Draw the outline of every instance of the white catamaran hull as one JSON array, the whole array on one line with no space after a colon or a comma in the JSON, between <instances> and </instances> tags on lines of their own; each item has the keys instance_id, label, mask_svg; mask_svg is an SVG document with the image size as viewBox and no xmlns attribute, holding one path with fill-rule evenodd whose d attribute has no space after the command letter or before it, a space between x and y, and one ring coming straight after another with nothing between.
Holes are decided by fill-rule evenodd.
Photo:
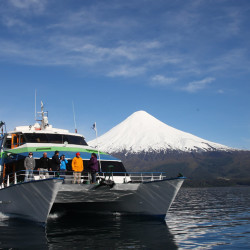
<instances>
[{"instance_id":1,"label":"white catamaran hull","mask_svg":"<svg viewBox=\"0 0 250 250\"><path fill-rule=\"evenodd\" d=\"M62 179L54 179L47 179L36 181L24 182L0 189L0 212L8 215L11 217L17 217L30 220L37 222L45 223L55 199L58 191L62 183Z\"/></svg>"},{"instance_id":2,"label":"white catamaran hull","mask_svg":"<svg viewBox=\"0 0 250 250\"><path fill-rule=\"evenodd\" d=\"M168 210L176 196L185 178L174 178L172 179L167 179L156 181L137 183L116 183L113 187L87 184L80 185L64 184L61 187L56 198L53 209L55 210L59 209L74 210L79 212L83 211L94 212L110 212L129 213L147 215L165 216Z\"/></svg>"}]
</instances>

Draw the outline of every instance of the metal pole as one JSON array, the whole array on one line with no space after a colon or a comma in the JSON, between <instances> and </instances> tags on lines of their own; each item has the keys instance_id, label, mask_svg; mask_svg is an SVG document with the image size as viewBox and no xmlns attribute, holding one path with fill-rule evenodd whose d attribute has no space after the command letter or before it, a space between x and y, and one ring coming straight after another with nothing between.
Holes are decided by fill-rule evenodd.
<instances>
[{"instance_id":1,"label":"metal pole","mask_svg":"<svg viewBox=\"0 0 250 250\"><path fill-rule=\"evenodd\" d=\"M75 133L77 133L77 129L76 124L75 115L74 104L72 100L73 113L74 121L75 129Z\"/></svg>"},{"instance_id":2,"label":"metal pole","mask_svg":"<svg viewBox=\"0 0 250 250\"><path fill-rule=\"evenodd\" d=\"M100 170L102 173L101 163L99 149L98 139L97 130L96 121L94 124L94 128L96 129L94 129L96 133L96 140L97 144L98 156L99 160Z\"/></svg>"},{"instance_id":3,"label":"metal pole","mask_svg":"<svg viewBox=\"0 0 250 250\"><path fill-rule=\"evenodd\" d=\"M36 92L36 88L35 91L35 122L36 120L36 97L37 93Z\"/></svg>"}]
</instances>

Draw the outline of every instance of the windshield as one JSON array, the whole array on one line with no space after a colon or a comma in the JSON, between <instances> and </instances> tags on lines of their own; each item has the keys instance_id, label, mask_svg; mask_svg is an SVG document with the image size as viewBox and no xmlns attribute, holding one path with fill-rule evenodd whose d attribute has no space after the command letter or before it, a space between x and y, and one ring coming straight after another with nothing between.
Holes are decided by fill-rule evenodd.
<instances>
[{"instance_id":1,"label":"windshield","mask_svg":"<svg viewBox=\"0 0 250 250\"><path fill-rule=\"evenodd\" d=\"M50 143L63 144L64 142L68 142L68 144L87 145L87 144L83 137L82 136L78 136L59 134L48 134L30 133L25 133L24 136L24 142L29 143Z\"/></svg>"}]
</instances>

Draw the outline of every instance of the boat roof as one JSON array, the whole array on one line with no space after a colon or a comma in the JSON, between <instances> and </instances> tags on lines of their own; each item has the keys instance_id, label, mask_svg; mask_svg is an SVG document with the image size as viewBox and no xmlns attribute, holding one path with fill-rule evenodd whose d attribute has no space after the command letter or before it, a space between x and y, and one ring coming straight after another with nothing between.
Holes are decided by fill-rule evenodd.
<instances>
[{"instance_id":1,"label":"boat roof","mask_svg":"<svg viewBox=\"0 0 250 250\"><path fill-rule=\"evenodd\" d=\"M65 129L53 128L52 125L47 125L45 128L41 129L39 124L37 123L33 124L35 125L25 126L19 126L14 129L14 131L9 131L8 134L19 133L30 133L45 134L49 133L50 134L63 134L72 135L76 136L83 137L83 135L75 133L71 133L67 130Z\"/></svg>"},{"instance_id":2,"label":"boat roof","mask_svg":"<svg viewBox=\"0 0 250 250\"><path fill-rule=\"evenodd\" d=\"M50 134L60 134L71 135L76 136L83 137L83 135L75 133L71 133L67 130L65 129L53 128L51 124L49 124L48 119L48 111L44 111L43 104L43 102L41 102L41 112L37 112L41 118L40 120L38 119L35 120L37 121L34 125L24 126L18 126L12 131L8 132L8 134L21 133L30 133L45 134L49 133Z\"/></svg>"}]
</instances>

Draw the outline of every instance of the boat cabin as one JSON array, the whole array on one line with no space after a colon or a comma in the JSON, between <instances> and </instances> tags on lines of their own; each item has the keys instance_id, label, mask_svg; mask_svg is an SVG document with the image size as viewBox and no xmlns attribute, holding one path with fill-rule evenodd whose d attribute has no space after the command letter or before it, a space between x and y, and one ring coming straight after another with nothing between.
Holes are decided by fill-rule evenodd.
<instances>
[{"instance_id":1,"label":"boat cabin","mask_svg":"<svg viewBox=\"0 0 250 250\"><path fill-rule=\"evenodd\" d=\"M18 126L13 131L6 133L0 137L0 169L2 180L5 176L5 175L19 171L25 170L24 165L24 160L31 151L36 162L36 169L39 169L40 159L45 151L47 153L47 157L51 159L55 151L59 151L61 156L63 153L68 161L67 167L68 174L72 174L71 163L77 152L80 152L83 162L85 171L88 171L88 162L92 153L100 154L99 167L101 172L122 172L126 172L121 160L114 157L103 152L99 153L97 149L89 147L84 138L81 134L71 133L67 130L63 129L53 128L48 122L47 112L43 111L43 105L41 106L42 112L39 112L42 118L39 124L37 121L34 125L26 126Z\"/></svg>"}]
</instances>

